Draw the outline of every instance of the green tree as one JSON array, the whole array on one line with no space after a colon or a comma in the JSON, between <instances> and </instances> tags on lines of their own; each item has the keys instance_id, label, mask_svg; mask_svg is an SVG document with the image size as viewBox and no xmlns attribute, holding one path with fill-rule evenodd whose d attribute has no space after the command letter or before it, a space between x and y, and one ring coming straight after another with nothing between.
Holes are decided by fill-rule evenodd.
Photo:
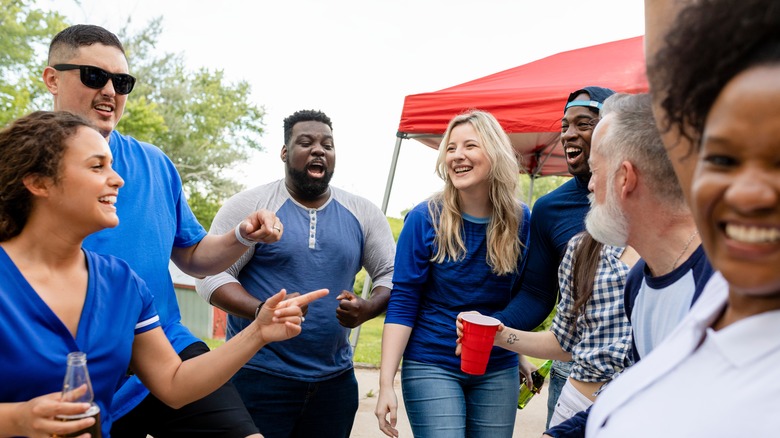
<instances>
[{"instance_id":1,"label":"green tree","mask_svg":"<svg viewBox=\"0 0 780 438\"><path fill-rule=\"evenodd\" d=\"M530 188L531 180L528 175L521 175L519 181L519 191L518 195L523 202L527 202L531 209L538 198L554 190L571 178L570 176L547 176L534 179L533 184L533 195L530 202L528 202L528 196Z\"/></svg>"},{"instance_id":2,"label":"green tree","mask_svg":"<svg viewBox=\"0 0 780 438\"><path fill-rule=\"evenodd\" d=\"M353 293L360 296L362 295L365 279L367 274L365 269L361 269L356 276L354 285L353 286ZM394 239L397 242L401 229L403 225L403 219L395 218L391 217L387 217L388 222L390 226Z\"/></svg>"},{"instance_id":3,"label":"green tree","mask_svg":"<svg viewBox=\"0 0 780 438\"><path fill-rule=\"evenodd\" d=\"M554 190L571 178L570 176L548 176L537 178L533 181L533 191L531 201L528 202L528 196L530 188L531 180L528 175L521 175L519 183L520 196L523 201L527 202L531 208L540 197ZM548 330L556 313L556 308L555 306L547 317L534 331L543 331Z\"/></svg>"},{"instance_id":4,"label":"green tree","mask_svg":"<svg viewBox=\"0 0 780 438\"><path fill-rule=\"evenodd\" d=\"M155 53L154 48L162 31L161 18L156 18L137 34L128 35L127 27L118 33L125 46L132 72L139 80L127 103L125 113L117 130L158 146L170 157L182 177L186 194L198 220L208 229L221 201L244 187L230 177L229 171L235 164L246 160L252 151L261 150L260 139L263 132L264 109L250 102L251 87L247 81L227 82L223 71L203 69L188 71L182 56L168 53L160 55ZM37 10L31 0L0 0L0 121L0 127L32 110L51 108L51 100L40 77L46 62L48 46L53 36L68 25L61 14Z\"/></svg>"},{"instance_id":5,"label":"green tree","mask_svg":"<svg viewBox=\"0 0 780 438\"><path fill-rule=\"evenodd\" d=\"M222 201L244 187L231 178L228 171L237 163L245 161L253 150L262 150L259 139L263 132L264 109L255 105L250 100L251 88L248 82L227 83L223 70L200 69L193 72L186 69L182 56L173 54L155 55L154 48L162 30L161 18L157 18L136 35L127 35L126 28L120 32L133 73L139 79L126 108L126 113L118 127L120 131L159 146L172 160L182 178L190 205L201 223L208 228Z\"/></svg>"},{"instance_id":6,"label":"green tree","mask_svg":"<svg viewBox=\"0 0 780 438\"><path fill-rule=\"evenodd\" d=\"M0 126L4 126L13 120L34 110L50 106L47 99L48 93L41 79L41 75L49 42L55 34L67 26L62 16L57 13L47 12L34 8L34 1L22 0L0 0Z\"/></svg>"},{"instance_id":7,"label":"green tree","mask_svg":"<svg viewBox=\"0 0 780 438\"><path fill-rule=\"evenodd\" d=\"M397 242L400 232L403 226L403 219L395 218L391 217L387 217L388 222L390 226L394 239Z\"/></svg>"}]
</instances>

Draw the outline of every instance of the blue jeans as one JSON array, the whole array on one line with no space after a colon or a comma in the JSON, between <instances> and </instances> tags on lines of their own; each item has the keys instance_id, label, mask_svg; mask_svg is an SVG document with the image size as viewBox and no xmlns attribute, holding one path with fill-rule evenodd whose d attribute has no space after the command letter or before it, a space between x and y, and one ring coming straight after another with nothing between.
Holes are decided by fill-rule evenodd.
<instances>
[{"instance_id":1,"label":"blue jeans","mask_svg":"<svg viewBox=\"0 0 780 438\"><path fill-rule=\"evenodd\" d=\"M551 369L549 386L548 387L548 399L547 403L548 411L545 429L549 429L549 425L562 389L567 380L571 370L572 362L566 362L554 361Z\"/></svg>"},{"instance_id":2,"label":"blue jeans","mask_svg":"<svg viewBox=\"0 0 780 438\"><path fill-rule=\"evenodd\" d=\"M464 438L497 438L504 437L511 438L514 427L519 386L519 380L516 367L475 376L443 368L433 365L404 360L402 366L401 380L404 403L414 436L418 438Z\"/></svg>"},{"instance_id":3,"label":"blue jeans","mask_svg":"<svg viewBox=\"0 0 780 438\"><path fill-rule=\"evenodd\" d=\"M261 434L266 438L318 437L333 438L348 438L350 434L358 406L358 385L352 368L337 377L321 382L305 382L277 377L263 372L242 367L234 376L232 380Z\"/></svg>"}]
</instances>

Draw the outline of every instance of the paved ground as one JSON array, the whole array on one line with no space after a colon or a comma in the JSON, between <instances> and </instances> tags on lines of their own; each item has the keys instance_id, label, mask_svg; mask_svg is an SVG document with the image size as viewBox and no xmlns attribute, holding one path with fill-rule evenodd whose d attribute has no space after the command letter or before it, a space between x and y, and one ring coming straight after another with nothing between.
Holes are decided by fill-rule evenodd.
<instances>
[{"instance_id":1,"label":"paved ground","mask_svg":"<svg viewBox=\"0 0 780 438\"><path fill-rule=\"evenodd\" d=\"M379 374L378 369L360 367L356 367L355 373L358 381L360 401L358 411L352 431L351 438L377 438L386 437L383 433L379 431L377 420L374 414L376 403L376 395L378 391ZM528 405L525 409L517 411L514 438L539 438L544 430L547 412L547 385ZM399 401L399 417L397 427L401 438L412 438L412 433L403 406L400 384L400 376L397 376L395 386Z\"/></svg>"}]
</instances>

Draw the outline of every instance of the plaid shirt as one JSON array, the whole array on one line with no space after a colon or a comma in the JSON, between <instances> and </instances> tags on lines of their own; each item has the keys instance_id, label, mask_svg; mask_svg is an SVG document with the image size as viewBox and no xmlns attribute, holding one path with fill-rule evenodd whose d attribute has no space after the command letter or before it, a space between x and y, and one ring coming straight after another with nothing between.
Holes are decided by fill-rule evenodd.
<instances>
[{"instance_id":1,"label":"plaid shirt","mask_svg":"<svg viewBox=\"0 0 780 438\"><path fill-rule=\"evenodd\" d=\"M630 331L630 323L625 315L623 295L626 277L630 268L619 259L625 249L605 245L601 251L601 259L597 268L591 297L575 320L571 287L573 271L572 266L573 252L582 238L578 234L569 243L565 254L559 267L559 286L561 296L551 329L564 351L571 352L574 364L571 371L571 377L577 380L587 382L605 382L631 364L630 351L631 344Z\"/></svg>"}]
</instances>

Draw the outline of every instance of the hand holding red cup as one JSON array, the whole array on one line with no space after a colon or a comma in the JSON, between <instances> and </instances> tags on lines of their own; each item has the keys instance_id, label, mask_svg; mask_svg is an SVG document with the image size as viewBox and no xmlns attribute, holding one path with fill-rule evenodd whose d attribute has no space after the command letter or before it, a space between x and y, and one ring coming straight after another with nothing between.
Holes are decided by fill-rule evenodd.
<instances>
[{"instance_id":1,"label":"hand holding red cup","mask_svg":"<svg viewBox=\"0 0 780 438\"><path fill-rule=\"evenodd\" d=\"M461 370L465 373L475 375L481 375L485 373L492 349L496 332L501 324L499 320L495 318L475 313L466 313L461 316L463 327L463 333L461 341Z\"/></svg>"}]
</instances>

